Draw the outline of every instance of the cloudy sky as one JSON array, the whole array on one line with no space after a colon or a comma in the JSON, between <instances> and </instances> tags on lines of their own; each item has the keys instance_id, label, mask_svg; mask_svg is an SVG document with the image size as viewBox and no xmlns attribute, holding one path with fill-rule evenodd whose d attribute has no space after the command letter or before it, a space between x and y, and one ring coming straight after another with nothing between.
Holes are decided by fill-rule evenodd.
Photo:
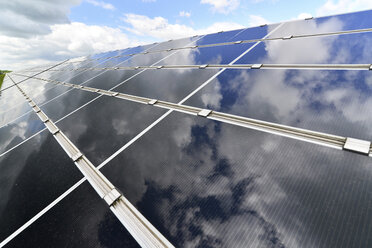
<instances>
[{"instance_id":1,"label":"cloudy sky","mask_svg":"<svg viewBox=\"0 0 372 248\"><path fill-rule=\"evenodd\" d=\"M9 69L14 70L39 64L52 62L100 52L125 48L131 46L213 32L223 30L235 29L267 23L314 16L319 16L353 11L364 10L372 8L372 0L317 0L309 1L273 0L196 0L182 1L160 0L133 0L129 1L113 0L0 0L0 69Z\"/></svg>"}]
</instances>

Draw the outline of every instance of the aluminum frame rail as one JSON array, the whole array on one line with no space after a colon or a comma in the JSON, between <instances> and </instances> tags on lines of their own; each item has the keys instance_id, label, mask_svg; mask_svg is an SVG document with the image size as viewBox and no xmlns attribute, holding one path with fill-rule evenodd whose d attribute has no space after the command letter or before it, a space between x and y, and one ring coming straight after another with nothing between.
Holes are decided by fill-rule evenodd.
<instances>
[{"instance_id":1,"label":"aluminum frame rail","mask_svg":"<svg viewBox=\"0 0 372 248\"><path fill-rule=\"evenodd\" d=\"M131 95L118 92L74 84L62 82L59 81L34 77L34 78L42 81L56 84L96 93L103 95L109 96L131 101L154 106L170 110L174 110L180 112L196 116L199 116L218 121L265 132L287 137L308 142L333 148L341 150L341 149L365 155L372 157L372 153L371 142L363 140L329 134L295 127L270 122L219 112L186 105L173 103L150 98Z\"/></svg>"},{"instance_id":2,"label":"aluminum frame rail","mask_svg":"<svg viewBox=\"0 0 372 248\"><path fill-rule=\"evenodd\" d=\"M119 55L108 57L93 59L89 60L90 61L105 59L120 58L120 57L131 56L142 54L148 54L166 52L178 50L190 49L203 48L220 46L241 44L261 42L269 41L286 40L296 39L301 38L318 37L350 34L363 33L372 32L372 28L368 28L364 29L359 29L342 31L330 32L310 34L294 35L290 35L281 37L265 38L258 39L244 40L228 42L217 43L202 45L187 46L183 47L175 48L164 49L160 50L148 51L138 53ZM75 63L87 61L87 60L83 60L79 61L69 62L71 63Z\"/></svg>"},{"instance_id":3,"label":"aluminum frame rail","mask_svg":"<svg viewBox=\"0 0 372 248\"><path fill-rule=\"evenodd\" d=\"M14 84L24 96L34 111L47 128L78 168L98 194L109 206L111 210L122 223L129 232L142 247L152 247L156 248L165 247L174 247L132 204L131 204L97 168L93 165L56 125L36 104L20 87L8 74L8 76Z\"/></svg>"},{"instance_id":4,"label":"aluminum frame rail","mask_svg":"<svg viewBox=\"0 0 372 248\"><path fill-rule=\"evenodd\" d=\"M119 67L121 66L113 67L90 67L92 68L82 67L74 69L53 69L49 71L103 71L126 70L153 69L216 69L220 69L224 68L229 69L298 69L302 70L306 69L327 70L372 70L372 64L230 64L203 64L198 65L170 65L148 66L141 66ZM15 75L25 76L25 75L18 73L12 73Z\"/></svg>"}]
</instances>

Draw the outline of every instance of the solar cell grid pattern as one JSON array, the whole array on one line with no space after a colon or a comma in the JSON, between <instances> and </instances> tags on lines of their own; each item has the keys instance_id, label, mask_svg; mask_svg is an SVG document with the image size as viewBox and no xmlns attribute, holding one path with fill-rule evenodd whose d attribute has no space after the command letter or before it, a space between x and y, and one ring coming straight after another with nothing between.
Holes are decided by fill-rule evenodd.
<instances>
[{"instance_id":1,"label":"solar cell grid pattern","mask_svg":"<svg viewBox=\"0 0 372 248\"><path fill-rule=\"evenodd\" d=\"M372 247L372 162L369 151L365 154L342 150L347 137L372 142L372 71L368 70L372 62L372 10L347 14L281 23L168 41L72 59L13 72L4 80L0 95L0 247L139 247L138 242L95 191L29 103L29 97L40 109L149 222L175 247ZM227 65L246 65L245 68L226 68ZM270 64L284 66L278 69L264 67ZM364 64L359 69L351 68L354 64ZM334 65L347 65L341 71ZM331 65L320 70L316 65ZM210 65L225 65L221 69Z\"/></svg>"}]
</instances>

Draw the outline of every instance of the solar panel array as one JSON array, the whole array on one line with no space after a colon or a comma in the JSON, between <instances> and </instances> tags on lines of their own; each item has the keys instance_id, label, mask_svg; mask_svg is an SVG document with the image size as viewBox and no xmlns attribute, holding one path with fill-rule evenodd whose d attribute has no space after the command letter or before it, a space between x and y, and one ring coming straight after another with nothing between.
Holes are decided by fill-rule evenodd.
<instances>
[{"instance_id":1,"label":"solar panel array","mask_svg":"<svg viewBox=\"0 0 372 248\"><path fill-rule=\"evenodd\" d=\"M287 22L193 37L114 51L13 72L6 77L0 95L0 247L132 247L153 245L184 247L372 247L372 169L370 148L372 137L372 76L371 72L372 10L355 13Z\"/></svg>"}]
</instances>

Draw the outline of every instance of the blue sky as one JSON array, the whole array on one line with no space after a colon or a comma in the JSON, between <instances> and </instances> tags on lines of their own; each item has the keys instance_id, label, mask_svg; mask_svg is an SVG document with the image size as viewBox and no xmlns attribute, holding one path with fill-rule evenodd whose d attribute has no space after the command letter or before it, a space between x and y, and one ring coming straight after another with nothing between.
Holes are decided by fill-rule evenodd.
<instances>
[{"instance_id":1,"label":"blue sky","mask_svg":"<svg viewBox=\"0 0 372 248\"><path fill-rule=\"evenodd\" d=\"M321 16L363 10L372 8L372 0L319 0L307 1L273 0L197 0L181 1L159 0L52 0L14 0L10 1L0 1L0 65L0 69L14 69L53 62L75 57L154 42L220 31L235 29L269 23L304 18L310 16Z\"/></svg>"}]
</instances>

